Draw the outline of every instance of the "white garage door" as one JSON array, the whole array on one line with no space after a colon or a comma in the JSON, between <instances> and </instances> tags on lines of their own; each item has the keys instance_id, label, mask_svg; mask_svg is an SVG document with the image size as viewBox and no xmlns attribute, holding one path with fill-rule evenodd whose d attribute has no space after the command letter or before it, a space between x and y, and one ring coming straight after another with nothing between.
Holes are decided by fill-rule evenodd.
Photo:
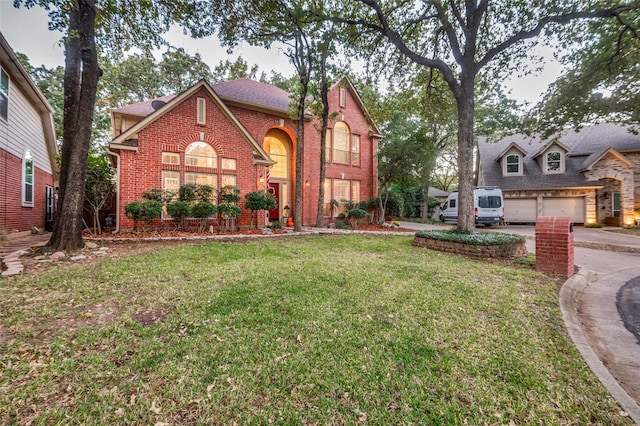
<instances>
[{"instance_id":1,"label":"white garage door","mask_svg":"<svg viewBox=\"0 0 640 426\"><path fill-rule=\"evenodd\" d=\"M523 199L516 198L512 199L504 199L505 209L505 221L508 223L532 223L536 221L536 199Z\"/></svg>"},{"instance_id":2,"label":"white garage door","mask_svg":"<svg viewBox=\"0 0 640 426\"><path fill-rule=\"evenodd\" d=\"M543 199L543 212L544 216L567 216L571 217L574 223L585 223L585 201L584 197L572 197L570 198L547 198Z\"/></svg>"}]
</instances>

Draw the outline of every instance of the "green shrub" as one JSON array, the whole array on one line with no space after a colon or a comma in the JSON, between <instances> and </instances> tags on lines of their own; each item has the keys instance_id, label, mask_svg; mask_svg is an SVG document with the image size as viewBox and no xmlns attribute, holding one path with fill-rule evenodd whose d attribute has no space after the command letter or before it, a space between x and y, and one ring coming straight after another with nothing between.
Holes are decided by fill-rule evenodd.
<instances>
[{"instance_id":1,"label":"green shrub","mask_svg":"<svg viewBox=\"0 0 640 426\"><path fill-rule=\"evenodd\" d=\"M341 221L337 221L336 223L335 221L335 228L338 229L344 229L348 230L352 229L352 227L345 223Z\"/></svg>"},{"instance_id":2,"label":"green shrub","mask_svg":"<svg viewBox=\"0 0 640 426\"><path fill-rule=\"evenodd\" d=\"M177 201L166 204L166 208L167 212L181 229L185 229L185 218L191 215L191 207L188 202L184 201Z\"/></svg>"},{"instance_id":3,"label":"green shrub","mask_svg":"<svg viewBox=\"0 0 640 426\"><path fill-rule=\"evenodd\" d=\"M205 201L201 201L193 206L191 209L193 217L200 219L199 231L202 232L206 229L208 222L208 218L217 214L217 206L209 202Z\"/></svg>"},{"instance_id":4,"label":"green shrub","mask_svg":"<svg viewBox=\"0 0 640 426\"><path fill-rule=\"evenodd\" d=\"M281 222L276 220L276 221L271 222L270 228L271 227L273 229L282 229L282 225Z\"/></svg>"},{"instance_id":5,"label":"green shrub","mask_svg":"<svg viewBox=\"0 0 640 426\"><path fill-rule=\"evenodd\" d=\"M179 187L178 194L178 199L183 202L190 203L196 200L196 184L184 184Z\"/></svg>"},{"instance_id":6,"label":"green shrub","mask_svg":"<svg viewBox=\"0 0 640 426\"><path fill-rule=\"evenodd\" d=\"M245 199L244 208L252 211L251 222L251 227L254 228L254 213L261 210L269 210L273 209L277 207L277 201L274 195L263 190L258 190L260 191L255 191L245 194Z\"/></svg>"},{"instance_id":7,"label":"green shrub","mask_svg":"<svg viewBox=\"0 0 640 426\"><path fill-rule=\"evenodd\" d=\"M457 242L470 245L480 245L484 246L495 245L499 245L513 243L520 243L525 241L524 237L520 235L495 232L468 232L464 233L453 230L436 230L428 231L419 231L414 235L417 237L437 240Z\"/></svg>"},{"instance_id":8,"label":"green shrub","mask_svg":"<svg viewBox=\"0 0 640 426\"><path fill-rule=\"evenodd\" d=\"M585 223L584 226L586 228L601 228L604 226L600 223Z\"/></svg>"},{"instance_id":9,"label":"green shrub","mask_svg":"<svg viewBox=\"0 0 640 426\"><path fill-rule=\"evenodd\" d=\"M156 218L160 217L162 213L162 203L154 200L149 200L147 201L135 201L130 203L125 206L125 215L130 219L134 221L134 229L136 229L139 221L141 221L148 225Z\"/></svg>"},{"instance_id":10,"label":"green shrub","mask_svg":"<svg viewBox=\"0 0 640 426\"><path fill-rule=\"evenodd\" d=\"M348 211L347 216L353 228L356 229L360 223L371 218L371 215L367 211L362 209L356 208L357 209L352 209Z\"/></svg>"}]
</instances>

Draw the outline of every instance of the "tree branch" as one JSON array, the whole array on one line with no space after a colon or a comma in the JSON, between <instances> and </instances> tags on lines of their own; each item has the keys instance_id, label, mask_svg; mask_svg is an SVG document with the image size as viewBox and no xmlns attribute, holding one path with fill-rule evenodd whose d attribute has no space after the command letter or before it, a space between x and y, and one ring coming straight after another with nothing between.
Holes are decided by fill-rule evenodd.
<instances>
[{"instance_id":1,"label":"tree branch","mask_svg":"<svg viewBox=\"0 0 640 426\"><path fill-rule=\"evenodd\" d=\"M605 18L615 17L618 18L621 13L633 10L637 10L640 6L634 5L623 5L615 8L588 12L589 11L580 11L559 15L554 15L546 17L540 20L535 27L529 30L518 32L508 39L489 50L481 60L477 63L477 70L488 64L494 57L521 41L538 36L543 29L548 25L553 23L564 24L574 20L582 19Z\"/></svg>"}]
</instances>

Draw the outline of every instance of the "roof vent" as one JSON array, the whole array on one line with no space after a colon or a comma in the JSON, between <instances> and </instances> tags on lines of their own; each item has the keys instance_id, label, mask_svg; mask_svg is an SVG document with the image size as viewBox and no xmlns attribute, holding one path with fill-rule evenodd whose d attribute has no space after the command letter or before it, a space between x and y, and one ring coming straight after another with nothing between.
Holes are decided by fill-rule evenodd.
<instances>
[{"instance_id":1,"label":"roof vent","mask_svg":"<svg viewBox=\"0 0 640 426\"><path fill-rule=\"evenodd\" d=\"M152 107L154 111L156 111L162 107L167 103L161 100L153 100L151 104Z\"/></svg>"}]
</instances>

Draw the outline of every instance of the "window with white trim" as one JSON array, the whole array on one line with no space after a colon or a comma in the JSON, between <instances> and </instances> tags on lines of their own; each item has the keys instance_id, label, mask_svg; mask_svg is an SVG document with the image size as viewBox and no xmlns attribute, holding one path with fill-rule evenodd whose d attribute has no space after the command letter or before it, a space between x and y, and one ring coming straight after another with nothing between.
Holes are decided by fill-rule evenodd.
<instances>
[{"instance_id":1,"label":"window with white trim","mask_svg":"<svg viewBox=\"0 0 640 426\"><path fill-rule=\"evenodd\" d=\"M332 129L327 129L326 131L325 148L325 161L326 163L330 163L332 162L332 158L331 154L332 150Z\"/></svg>"},{"instance_id":2,"label":"window with white trim","mask_svg":"<svg viewBox=\"0 0 640 426\"><path fill-rule=\"evenodd\" d=\"M34 203L34 164L32 155L30 150L26 150L24 155L22 165L22 169L23 173L22 178L22 205L26 207L33 207Z\"/></svg>"},{"instance_id":3,"label":"window with white trim","mask_svg":"<svg viewBox=\"0 0 640 426\"><path fill-rule=\"evenodd\" d=\"M520 155L516 154L511 154L506 157L506 174L520 174L521 167L520 166Z\"/></svg>"},{"instance_id":4,"label":"window with white trim","mask_svg":"<svg viewBox=\"0 0 640 426\"><path fill-rule=\"evenodd\" d=\"M180 157L179 153L166 152L162 152L162 163L165 164L179 165L180 161Z\"/></svg>"},{"instance_id":5,"label":"window with white trim","mask_svg":"<svg viewBox=\"0 0 640 426\"><path fill-rule=\"evenodd\" d=\"M206 124L206 99L202 98L197 98L197 124Z\"/></svg>"},{"instance_id":6,"label":"window with white trim","mask_svg":"<svg viewBox=\"0 0 640 426\"><path fill-rule=\"evenodd\" d=\"M345 122L336 122L334 129L333 146L333 162L343 164L349 164L350 154L349 133L349 129Z\"/></svg>"},{"instance_id":7,"label":"window with white trim","mask_svg":"<svg viewBox=\"0 0 640 426\"><path fill-rule=\"evenodd\" d=\"M237 185L236 186L237 179L235 175L231 175L225 174L226 175L222 175L222 181L221 183L222 187L228 186L232 186L236 187Z\"/></svg>"},{"instance_id":8,"label":"window with white trim","mask_svg":"<svg viewBox=\"0 0 640 426\"><path fill-rule=\"evenodd\" d=\"M339 106L341 107L345 107L346 105L346 89L343 87L342 86L339 90Z\"/></svg>"},{"instance_id":9,"label":"window with white trim","mask_svg":"<svg viewBox=\"0 0 640 426\"><path fill-rule=\"evenodd\" d=\"M332 201L331 192L331 179L327 178L326 178L324 183L324 187L323 210L323 215L326 216L330 216L331 214L331 199Z\"/></svg>"},{"instance_id":10,"label":"window with white trim","mask_svg":"<svg viewBox=\"0 0 640 426\"><path fill-rule=\"evenodd\" d=\"M237 162L236 159L224 158L222 158L221 163L221 167L222 169L231 170L236 170L237 166Z\"/></svg>"},{"instance_id":11,"label":"window with white trim","mask_svg":"<svg viewBox=\"0 0 640 426\"><path fill-rule=\"evenodd\" d=\"M8 74L3 70L5 69L0 68L0 117L7 119L8 117L8 112L9 90L9 78Z\"/></svg>"},{"instance_id":12,"label":"window with white trim","mask_svg":"<svg viewBox=\"0 0 640 426\"><path fill-rule=\"evenodd\" d=\"M360 201L360 181L353 180L352 182L351 180L351 201L354 203L359 203Z\"/></svg>"},{"instance_id":13,"label":"window with white trim","mask_svg":"<svg viewBox=\"0 0 640 426\"><path fill-rule=\"evenodd\" d=\"M360 166L360 136L356 134L352 135L351 154L351 164L354 166Z\"/></svg>"},{"instance_id":14,"label":"window with white trim","mask_svg":"<svg viewBox=\"0 0 640 426\"><path fill-rule=\"evenodd\" d=\"M196 173L190 172L185 172L185 184L206 185L211 187L215 189L217 188L217 175L215 174Z\"/></svg>"},{"instance_id":15,"label":"window with white trim","mask_svg":"<svg viewBox=\"0 0 640 426\"><path fill-rule=\"evenodd\" d=\"M558 151L550 151L545 155L546 163L546 172L553 173L557 173L562 172L562 153Z\"/></svg>"},{"instance_id":16,"label":"window with white trim","mask_svg":"<svg viewBox=\"0 0 640 426\"><path fill-rule=\"evenodd\" d=\"M185 165L190 166L194 166L216 168L217 166L217 154L214 148L205 142L201 141L190 143L185 150Z\"/></svg>"}]
</instances>

